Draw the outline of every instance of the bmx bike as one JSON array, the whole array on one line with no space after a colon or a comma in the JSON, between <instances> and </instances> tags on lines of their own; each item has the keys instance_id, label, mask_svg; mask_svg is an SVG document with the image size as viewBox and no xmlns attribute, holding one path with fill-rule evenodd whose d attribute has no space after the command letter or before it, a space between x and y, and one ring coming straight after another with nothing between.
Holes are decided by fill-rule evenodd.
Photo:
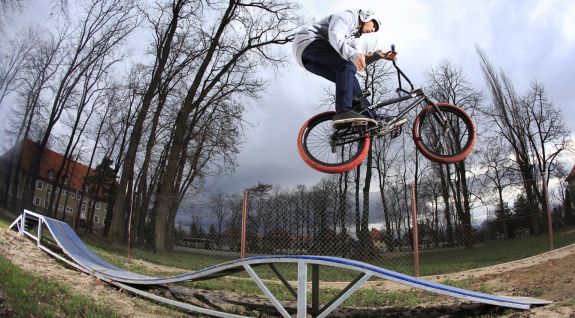
<instances>
[{"instance_id":1,"label":"bmx bike","mask_svg":"<svg viewBox=\"0 0 575 318\"><path fill-rule=\"evenodd\" d=\"M412 137L418 151L431 161L443 164L455 163L463 160L471 153L476 141L476 127L470 116L462 109L454 105L443 103L436 103L429 99L420 88L415 88L410 80L397 65L393 60L393 65L396 70L399 86L396 91L400 96L366 107L356 101L353 109L368 117L377 120L377 125L367 121L358 122L337 129L332 127L332 118L336 114L333 110L315 115L304 123L299 132L297 141L298 151L302 159L312 168L325 173L342 173L353 169L362 163L370 150L371 141L375 137L381 138L386 135L396 133L401 127L407 123L407 114L418 106L423 108L415 118L412 128ZM386 106L400 103L409 100L413 100L406 107L402 107L396 115L380 118L377 111ZM405 80L410 86L409 90L403 89L402 84ZM370 93L364 93L361 98L367 97ZM393 44L392 51L396 51Z\"/></svg>"}]
</instances>

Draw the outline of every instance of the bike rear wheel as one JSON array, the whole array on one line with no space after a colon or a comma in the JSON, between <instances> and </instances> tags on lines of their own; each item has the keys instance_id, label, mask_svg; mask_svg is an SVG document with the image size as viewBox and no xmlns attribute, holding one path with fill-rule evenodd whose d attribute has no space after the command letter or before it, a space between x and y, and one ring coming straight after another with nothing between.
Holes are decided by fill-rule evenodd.
<instances>
[{"instance_id":1,"label":"bike rear wheel","mask_svg":"<svg viewBox=\"0 0 575 318\"><path fill-rule=\"evenodd\" d=\"M369 150L370 140L368 133L358 131L356 128L340 129L336 131L332 128L332 119L336 112L331 111L319 114L308 120L301 128L298 135L298 151L304 162L314 169L326 173L341 173L352 170L360 164L365 158Z\"/></svg>"},{"instance_id":2,"label":"bike rear wheel","mask_svg":"<svg viewBox=\"0 0 575 318\"><path fill-rule=\"evenodd\" d=\"M437 103L438 110L431 105L428 106L419 113L413 125L413 136L416 147L425 157L432 161L445 164L459 162L465 159L471 152L476 142L476 130L475 125L469 115L462 109L451 104Z\"/></svg>"}]
</instances>

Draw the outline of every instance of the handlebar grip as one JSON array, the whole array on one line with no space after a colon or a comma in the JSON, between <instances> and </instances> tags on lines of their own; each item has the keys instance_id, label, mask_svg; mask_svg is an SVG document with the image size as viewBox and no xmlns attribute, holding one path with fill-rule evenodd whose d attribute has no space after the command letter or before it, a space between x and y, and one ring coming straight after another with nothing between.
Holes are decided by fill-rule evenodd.
<instances>
[{"instance_id":1,"label":"handlebar grip","mask_svg":"<svg viewBox=\"0 0 575 318\"><path fill-rule=\"evenodd\" d=\"M391 47L391 51L394 52L395 52L395 44L392 44Z\"/></svg>"}]
</instances>

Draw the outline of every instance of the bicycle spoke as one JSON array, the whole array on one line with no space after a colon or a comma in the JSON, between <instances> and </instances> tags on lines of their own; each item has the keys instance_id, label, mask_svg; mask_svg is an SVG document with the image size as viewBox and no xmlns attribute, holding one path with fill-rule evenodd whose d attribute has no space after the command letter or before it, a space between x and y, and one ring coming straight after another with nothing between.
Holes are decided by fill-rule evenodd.
<instances>
[{"instance_id":1,"label":"bicycle spoke","mask_svg":"<svg viewBox=\"0 0 575 318\"><path fill-rule=\"evenodd\" d=\"M305 137L305 148L309 155L316 161L324 165L340 165L355 159L360 152L363 146L363 138L360 138L357 131L351 128L338 130L334 130L331 125L331 116L311 125Z\"/></svg>"},{"instance_id":2,"label":"bicycle spoke","mask_svg":"<svg viewBox=\"0 0 575 318\"><path fill-rule=\"evenodd\" d=\"M457 113L447 110L442 110L441 116L433 110L428 115L433 120L426 120L421 129L421 135L424 145L438 155L443 156L451 156L461 151L466 144L470 137L470 131L467 125L460 117Z\"/></svg>"}]
</instances>

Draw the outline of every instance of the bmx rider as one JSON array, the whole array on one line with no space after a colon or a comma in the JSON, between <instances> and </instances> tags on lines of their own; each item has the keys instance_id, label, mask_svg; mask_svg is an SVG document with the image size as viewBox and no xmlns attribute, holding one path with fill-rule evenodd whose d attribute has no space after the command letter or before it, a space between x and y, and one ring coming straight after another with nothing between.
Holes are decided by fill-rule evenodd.
<instances>
[{"instance_id":1,"label":"bmx rider","mask_svg":"<svg viewBox=\"0 0 575 318\"><path fill-rule=\"evenodd\" d=\"M361 98L362 91L359 82L355 76L358 71L363 71L366 66L366 57L370 58L370 53L363 53L357 50L355 40L365 33L377 32L381 26L380 19L370 10L359 9L346 11L332 14L313 24L304 26L296 33L293 43L293 52L299 64L307 70L336 84L336 98L335 107L336 113L333 118L333 127L337 128L348 125L354 122L370 122L377 125L377 121L352 110L352 103L355 98ZM374 53L387 60L395 60L397 52L379 50ZM365 107L369 105L368 101L364 98L362 102Z\"/></svg>"}]
</instances>

